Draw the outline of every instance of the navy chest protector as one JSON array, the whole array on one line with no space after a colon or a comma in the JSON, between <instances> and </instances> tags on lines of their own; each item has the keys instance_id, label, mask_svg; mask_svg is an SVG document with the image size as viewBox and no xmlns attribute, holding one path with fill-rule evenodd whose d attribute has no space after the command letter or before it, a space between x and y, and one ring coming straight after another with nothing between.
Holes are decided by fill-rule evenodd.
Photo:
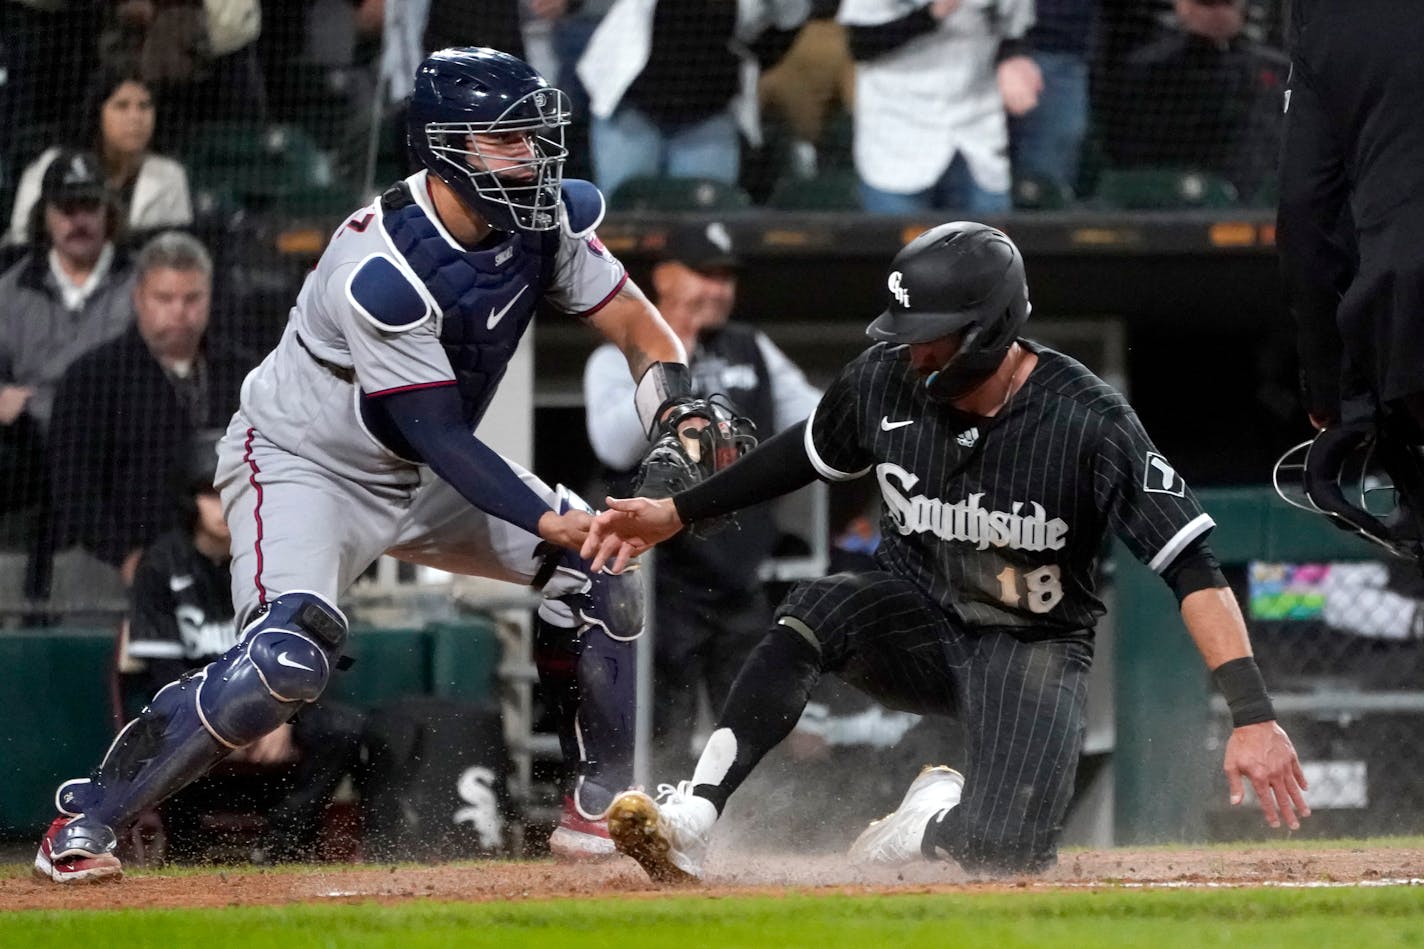
<instances>
[{"instance_id":1,"label":"navy chest protector","mask_svg":"<svg viewBox=\"0 0 1424 949\"><path fill-rule=\"evenodd\" d=\"M408 185L401 181L381 197L382 222L392 243L441 309L440 341L454 372L464 417L472 433L485 413L546 288L553 282L560 231L516 233L474 251L453 247L411 196ZM398 456L412 461L422 460L386 413L363 392L361 399L362 417L370 432Z\"/></svg>"}]
</instances>

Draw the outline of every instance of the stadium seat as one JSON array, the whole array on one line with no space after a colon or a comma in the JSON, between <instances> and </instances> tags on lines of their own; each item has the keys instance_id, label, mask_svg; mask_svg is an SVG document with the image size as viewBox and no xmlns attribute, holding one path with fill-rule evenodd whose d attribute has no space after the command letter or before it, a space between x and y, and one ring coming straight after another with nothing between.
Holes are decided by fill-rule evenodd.
<instances>
[{"instance_id":1,"label":"stadium seat","mask_svg":"<svg viewBox=\"0 0 1424 949\"><path fill-rule=\"evenodd\" d=\"M1015 178L1012 187L1012 199L1015 210L1046 211L1061 210L1073 203L1073 194L1063 183L1052 178L1039 175L1023 175Z\"/></svg>"},{"instance_id":2,"label":"stadium seat","mask_svg":"<svg viewBox=\"0 0 1424 949\"><path fill-rule=\"evenodd\" d=\"M784 176L776 183L767 202L769 207L784 210L833 212L860 210L860 202L855 172L847 169L839 169L825 172L813 178L800 178L792 176Z\"/></svg>"},{"instance_id":3,"label":"stadium seat","mask_svg":"<svg viewBox=\"0 0 1424 949\"><path fill-rule=\"evenodd\" d=\"M260 125L237 122L211 122L194 125L180 151L196 190L232 194L242 207L255 211L270 211L289 216L343 214L359 202L353 190L336 184L329 160L306 131L294 125Z\"/></svg>"},{"instance_id":4,"label":"stadium seat","mask_svg":"<svg viewBox=\"0 0 1424 949\"><path fill-rule=\"evenodd\" d=\"M1104 168L1100 176L1095 199L1100 205L1115 210L1177 210L1199 208L1218 208L1239 206L1240 200L1236 189L1230 182L1213 174L1192 169L1174 168Z\"/></svg>"},{"instance_id":5,"label":"stadium seat","mask_svg":"<svg viewBox=\"0 0 1424 949\"><path fill-rule=\"evenodd\" d=\"M611 209L618 211L732 211L748 209L752 204L748 194L738 186L708 178L665 176L642 176L628 179L617 188L610 200Z\"/></svg>"}]
</instances>

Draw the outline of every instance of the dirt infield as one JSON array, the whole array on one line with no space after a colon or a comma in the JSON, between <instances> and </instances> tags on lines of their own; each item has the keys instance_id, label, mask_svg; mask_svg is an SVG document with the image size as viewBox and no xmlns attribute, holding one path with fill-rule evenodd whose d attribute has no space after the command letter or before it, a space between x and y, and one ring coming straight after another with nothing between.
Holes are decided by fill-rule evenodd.
<instances>
[{"instance_id":1,"label":"dirt infield","mask_svg":"<svg viewBox=\"0 0 1424 949\"><path fill-rule=\"evenodd\" d=\"M481 902L573 898L641 898L666 892L650 884L636 865L623 858L601 865L569 866L546 862L454 864L434 867L339 865L277 870L219 869L176 877L134 871L123 882L63 888L24 876L0 877L0 910L170 908L272 905L298 902L439 900ZM1066 853L1057 869L1040 877L972 882L948 865L918 865L903 871L870 873L853 869L837 858L778 856L724 856L711 862L707 882L688 891L712 897L821 888L849 892L944 892L1139 884L1182 886L1424 883L1424 849L1383 847L1351 849L1136 850L1074 851Z\"/></svg>"}]
</instances>

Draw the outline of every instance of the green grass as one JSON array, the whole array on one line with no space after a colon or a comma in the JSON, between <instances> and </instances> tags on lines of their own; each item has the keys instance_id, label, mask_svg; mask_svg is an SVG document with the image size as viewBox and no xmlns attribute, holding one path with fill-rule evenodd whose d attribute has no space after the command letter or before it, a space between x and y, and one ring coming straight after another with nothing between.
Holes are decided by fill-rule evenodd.
<instances>
[{"instance_id":1,"label":"green grass","mask_svg":"<svg viewBox=\"0 0 1424 949\"><path fill-rule=\"evenodd\" d=\"M891 947L895 949L1045 946L1250 947L1424 946L1424 895L1414 888L1319 890L1150 891L1108 889L1095 891L863 896L790 894L782 897L732 898L678 897L486 904L419 903L292 906L222 910L146 910L8 913L0 923L0 946L127 946L280 949L353 946L400 949L492 945L530 947L637 949L644 947L777 947Z\"/></svg>"}]
</instances>

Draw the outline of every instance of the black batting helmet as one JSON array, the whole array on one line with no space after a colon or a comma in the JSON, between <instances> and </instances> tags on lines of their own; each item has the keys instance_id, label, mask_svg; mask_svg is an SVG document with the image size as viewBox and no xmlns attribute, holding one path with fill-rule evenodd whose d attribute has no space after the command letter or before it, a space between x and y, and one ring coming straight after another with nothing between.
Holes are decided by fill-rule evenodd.
<instances>
[{"instance_id":1,"label":"black batting helmet","mask_svg":"<svg viewBox=\"0 0 1424 949\"><path fill-rule=\"evenodd\" d=\"M892 260L887 278L888 308L867 327L867 336L896 344L924 343L962 332L959 350L926 384L934 395L952 400L972 390L998 368L1028 317L1030 310L1023 260L1016 246L1002 231L977 222L958 221L933 227L902 248Z\"/></svg>"}]
</instances>

